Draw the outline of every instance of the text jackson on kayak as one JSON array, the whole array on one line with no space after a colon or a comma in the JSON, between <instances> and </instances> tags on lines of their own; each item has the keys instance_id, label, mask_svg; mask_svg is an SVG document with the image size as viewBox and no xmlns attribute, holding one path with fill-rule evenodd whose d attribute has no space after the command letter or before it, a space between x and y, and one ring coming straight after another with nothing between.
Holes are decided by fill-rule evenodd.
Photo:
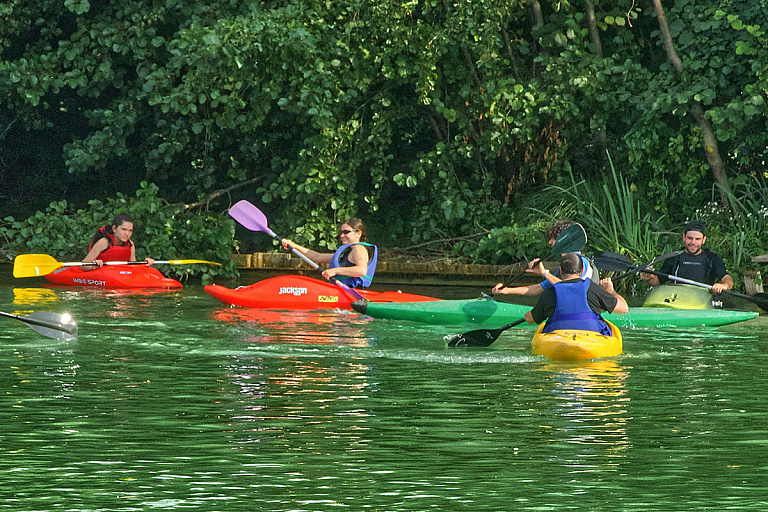
<instances>
[{"instance_id":1,"label":"text jackson on kayak","mask_svg":"<svg viewBox=\"0 0 768 512\"><path fill-rule=\"evenodd\" d=\"M712 285L711 292L715 294L721 293L726 290L730 290L734 285L733 279L727 272L725 264L720 256L702 247L706 241L706 228L703 222L696 220L692 220L685 225L683 234L684 252L679 256L665 260L659 272L702 283ZM648 273L641 273L641 279L648 282L649 286L657 286L666 282L666 277Z\"/></svg>"},{"instance_id":2,"label":"text jackson on kayak","mask_svg":"<svg viewBox=\"0 0 768 512\"><path fill-rule=\"evenodd\" d=\"M333 253L320 253L302 246L288 239L282 239L282 245L287 250L293 249L297 250L318 264L325 263L329 264L329 268L321 273L327 279L334 277L348 286L355 288L368 288L372 282L377 262L378 254L377 247L366 242L367 236L365 224L359 218L350 218L341 225L339 233L342 245Z\"/></svg>"},{"instance_id":3,"label":"text jackson on kayak","mask_svg":"<svg viewBox=\"0 0 768 512\"><path fill-rule=\"evenodd\" d=\"M100 268L106 261L136 261L135 244L130 240L134 227L133 218L127 213L118 213L114 218L111 226L107 225L98 229L91 240L88 253L82 262L91 263ZM154 265L154 258L145 258L146 265ZM85 271L89 267L84 267Z\"/></svg>"}]
</instances>

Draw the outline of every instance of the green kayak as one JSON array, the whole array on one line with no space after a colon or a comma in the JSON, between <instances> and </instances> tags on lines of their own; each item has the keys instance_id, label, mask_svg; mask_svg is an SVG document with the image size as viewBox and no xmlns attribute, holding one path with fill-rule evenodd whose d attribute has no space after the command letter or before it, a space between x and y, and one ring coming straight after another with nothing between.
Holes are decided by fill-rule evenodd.
<instances>
[{"instance_id":1,"label":"green kayak","mask_svg":"<svg viewBox=\"0 0 768 512\"><path fill-rule=\"evenodd\" d=\"M531 307L501 302L485 298L464 300L446 300L412 303L377 303L361 301L353 302L352 306L356 311L376 318L402 320L441 325L501 325L510 323L521 318ZM690 310L653 307L634 307L626 314L604 314L603 318L622 328L686 327L727 325L758 317L758 312L711 309ZM535 325L523 324L531 328Z\"/></svg>"}]
</instances>

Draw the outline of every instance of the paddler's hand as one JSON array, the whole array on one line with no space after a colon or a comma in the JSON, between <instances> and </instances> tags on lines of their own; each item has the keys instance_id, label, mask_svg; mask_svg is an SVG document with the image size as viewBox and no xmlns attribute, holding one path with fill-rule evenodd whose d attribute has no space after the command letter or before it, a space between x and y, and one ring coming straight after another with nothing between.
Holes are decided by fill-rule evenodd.
<instances>
[{"instance_id":1,"label":"paddler's hand","mask_svg":"<svg viewBox=\"0 0 768 512\"><path fill-rule=\"evenodd\" d=\"M544 266L540 259L541 258L535 258L529 262L527 272L536 273L543 276L547 271Z\"/></svg>"},{"instance_id":2,"label":"paddler's hand","mask_svg":"<svg viewBox=\"0 0 768 512\"><path fill-rule=\"evenodd\" d=\"M284 237L281 241L283 249L291 251L290 250L295 247L296 244L289 239L285 238Z\"/></svg>"},{"instance_id":3,"label":"paddler's hand","mask_svg":"<svg viewBox=\"0 0 768 512\"><path fill-rule=\"evenodd\" d=\"M147 266L151 266L154 265L155 261L155 260L151 258L147 258L146 257L145 262Z\"/></svg>"},{"instance_id":4,"label":"paddler's hand","mask_svg":"<svg viewBox=\"0 0 768 512\"><path fill-rule=\"evenodd\" d=\"M600 285L609 293L613 295L615 292L613 284L613 281L609 278L602 278L600 281Z\"/></svg>"},{"instance_id":5,"label":"paddler's hand","mask_svg":"<svg viewBox=\"0 0 768 512\"><path fill-rule=\"evenodd\" d=\"M503 292L504 284L502 283L498 283L491 290L493 295L501 294L505 293Z\"/></svg>"},{"instance_id":6,"label":"paddler's hand","mask_svg":"<svg viewBox=\"0 0 768 512\"><path fill-rule=\"evenodd\" d=\"M723 292L729 289L729 288L726 284L722 283L716 283L712 285L711 292L714 294L718 294Z\"/></svg>"}]
</instances>

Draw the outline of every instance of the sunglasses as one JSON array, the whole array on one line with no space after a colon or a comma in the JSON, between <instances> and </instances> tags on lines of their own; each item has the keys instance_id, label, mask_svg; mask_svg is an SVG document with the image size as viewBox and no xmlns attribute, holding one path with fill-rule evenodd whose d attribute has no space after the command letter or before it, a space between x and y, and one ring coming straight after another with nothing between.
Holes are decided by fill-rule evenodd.
<instances>
[{"instance_id":1,"label":"sunglasses","mask_svg":"<svg viewBox=\"0 0 768 512\"><path fill-rule=\"evenodd\" d=\"M348 234L359 230L355 229L351 229L353 230L342 230L338 233L341 235L348 235Z\"/></svg>"}]
</instances>

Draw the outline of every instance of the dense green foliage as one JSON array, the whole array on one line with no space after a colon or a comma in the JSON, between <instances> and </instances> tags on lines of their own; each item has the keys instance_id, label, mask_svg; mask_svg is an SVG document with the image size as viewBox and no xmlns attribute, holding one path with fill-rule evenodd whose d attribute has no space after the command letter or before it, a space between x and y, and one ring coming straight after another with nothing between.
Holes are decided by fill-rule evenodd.
<instances>
[{"instance_id":1,"label":"dense green foliage","mask_svg":"<svg viewBox=\"0 0 768 512\"><path fill-rule=\"evenodd\" d=\"M369 224L371 237L383 246L449 249L464 259L499 262L536 255L542 243L531 230L546 223L538 214L549 185L564 189L593 181L633 192L630 203L604 205L597 196L570 212L587 218L586 208L607 216L594 229L626 230L621 247L636 255L650 251L647 231L676 228L719 194L706 155L717 150L727 166L732 200L745 191L739 185L763 178L768 138L766 107L768 56L765 33L768 17L765 1L727 0L676 0L663 6L682 71L675 70L661 42L659 21L650 2L623 0L602 3L415 0L409 2L192 0L98 2L86 0L9 0L0 5L0 176L6 185L2 198L3 215L32 216L30 227L55 221L51 214L34 214L52 201L78 210L90 201L134 193L143 180L157 184L164 199L174 204L195 202L218 190L229 189L207 205L220 212L242 196L263 207L278 231L319 249L336 245L335 227L349 216L361 216ZM764 234L745 231L730 243L733 264L768 249ZM701 106L717 137L717 147L704 147L702 128L690 113L692 104ZM214 227L190 221L187 228L203 239ZM176 241L150 247L154 255L175 253ZM612 173L606 153L610 151L617 172ZM217 241L218 260L227 252ZM210 215L185 213L191 219Z\"/></svg>"},{"instance_id":2,"label":"dense green foliage","mask_svg":"<svg viewBox=\"0 0 768 512\"><path fill-rule=\"evenodd\" d=\"M60 261L80 261L88 251L88 243L97 229L105 225L110 225L116 212L129 212L134 219L134 232L132 239L136 245L136 255L138 260L150 257L160 260L183 259L199 259L223 263L222 267L201 264L180 266L162 267L163 272L177 278L184 278L189 275L200 276L206 283L214 274L235 275L235 261L219 259L221 254L228 255L232 248L234 232L234 222L227 214L196 214L183 211L183 205L169 204L157 196L158 188L152 184L142 183L134 198L121 195L105 201L90 200L87 208L72 210L66 200L51 203L48 208L22 221L17 221L10 217L6 218L0 230L6 241L0 253L11 261L17 254L28 253L48 254Z\"/></svg>"}]
</instances>

